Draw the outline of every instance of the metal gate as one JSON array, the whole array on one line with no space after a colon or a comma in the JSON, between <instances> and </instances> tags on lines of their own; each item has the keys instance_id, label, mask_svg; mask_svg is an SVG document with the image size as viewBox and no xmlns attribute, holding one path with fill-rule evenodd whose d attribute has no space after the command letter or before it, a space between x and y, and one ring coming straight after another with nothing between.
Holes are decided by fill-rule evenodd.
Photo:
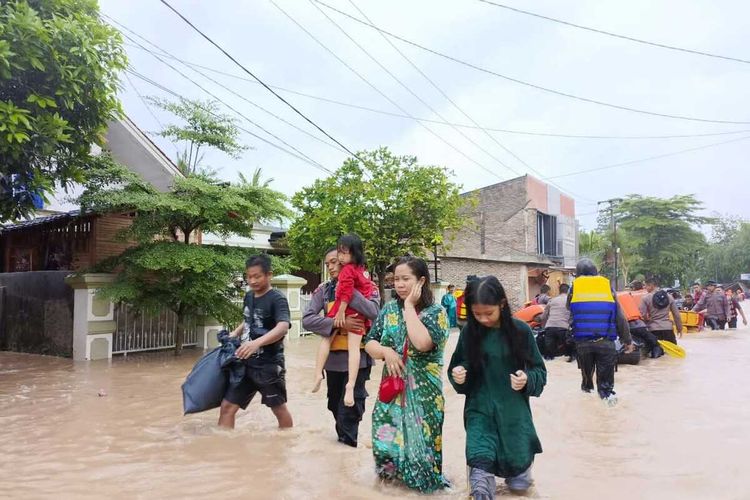
<instances>
[{"instance_id":1,"label":"metal gate","mask_svg":"<svg viewBox=\"0 0 750 500\"><path fill-rule=\"evenodd\" d=\"M113 338L113 354L125 354L135 352L151 351L174 348L175 344L175 335L178 325L177 315L172 311L165 308L154 314L148 314L133 310L128 305L121 303L114 306L114 319L117 325ZM184 330L183 343L184 347L197 345L197 332L195 320L189 320Z\"/></svg>"}]
</instances>

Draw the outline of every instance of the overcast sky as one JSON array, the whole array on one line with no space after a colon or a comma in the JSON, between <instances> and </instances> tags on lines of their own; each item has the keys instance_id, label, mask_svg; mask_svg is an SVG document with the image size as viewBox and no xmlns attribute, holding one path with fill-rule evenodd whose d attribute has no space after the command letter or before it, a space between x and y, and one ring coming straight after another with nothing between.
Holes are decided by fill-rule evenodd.
<instances>
[{"instance_id":1,"label":"overcast sky","mask_svg":"<svg viewBox=\"0 0 750 500\"><path fill-rule=\"evenodd\" d=\"M460 108L454 106L375 31L320 6L337 24L433 109L428 108L385 72L307 0L274 0L279 6L388 98L359 78L267 0L211 2L172 0L172 4L265 83L318 97L419 118L525 132L577 135L636 136L689 135L747 131L723 135L664 139L599 139L565 138L495 132L459 127L465 136L449 125L425 123L434 134L412 119L356 109L279 90L280 94L347 148L357 150L387 146L397 153L417 155L421 163L449 166L465 189L473 189L526 173L553 182L575 197L580 221L588 229L595 224L596 201L636 193L665 197L694 192L710 211L750 217L750 124L723 124L658 117L605 107L529 88L453 62L394 39L394 44ZM329 4L362 19L354 4L378 27L450 56L504 75L569 94L653 112L720 121L750 122L750 64L694 55L613 38L530 17L473 0L325 0ZM497 0L502 3L566 21L660 43L750 60L750 31L746 30L750 3L737 0L650 1L558 0ZM157 0L101 0L101 11L181 59L245 78L249 77ZM231 106L329 170L335 170L347 155L323 142L330 141L258 84L206 71L209 76L321 140L315 140L249 104L177 62L170 62ZM217 153L206 156L206 163L219 168L221 177L235 181L238 172L250 173L258 166L275 179L273 187L289 195L326 173L243 132L242 141L252 148L238 161ZM149 54L125 41L133 70L188 98L208 98L204 92ZM144 130L155 131L172 118L157 110L148 110L125 78L122 99L126 113ZM729 141L733 142L650 161L566 177L555 176ZM169 97L166 93L130 75L139 94ZM279 142L240 117L238 124L273 142ZM156 142L174 158L175 146L157 137Z\"/></svg>"}]
</instances>

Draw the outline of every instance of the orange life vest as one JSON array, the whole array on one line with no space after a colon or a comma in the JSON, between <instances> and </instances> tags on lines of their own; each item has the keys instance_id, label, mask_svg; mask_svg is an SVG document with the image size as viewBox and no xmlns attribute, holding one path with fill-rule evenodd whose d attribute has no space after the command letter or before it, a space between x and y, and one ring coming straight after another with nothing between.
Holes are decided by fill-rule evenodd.
<instances>
[{"instance_id":1,"label":"orange life vest","mask_svg":"<svg viewBox=\"0 0 750 500\"><path fill-rule=\"evenodd\" d=\"M348 336L347 331L338 330L334 331L333 338L331 343L330 351L348 351ZM326 311L330 312L334 305L335 301L326 303ZM362 351L364 348L364 342L359 346ZM361 337L364 339L364 336Z\"/></svg>"},{"instance_id":2,"label":"orange life vest","mask_svg":"<svg viewBox=\"0 0 750 500\"><path fill-rule=\"evenodd\" d=\"M617 300L624 313L625 317L629 322L643 319L640 312L639 305L640 297L635 296L629 292L619 292L617 295Z\"/></svg>"}]
</instances>

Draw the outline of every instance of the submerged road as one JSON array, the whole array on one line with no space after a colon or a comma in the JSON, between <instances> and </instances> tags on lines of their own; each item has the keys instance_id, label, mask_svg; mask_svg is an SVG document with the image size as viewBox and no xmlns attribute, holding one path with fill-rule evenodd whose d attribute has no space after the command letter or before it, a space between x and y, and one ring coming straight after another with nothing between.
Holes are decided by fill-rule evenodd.
<instances>
[{"instance_id":1,"label":"submerged road","mask_svg":"<svg viewBox=\"0 0 750 500\"><path fill-rule=\"evenodd\" d=\"M77 363L65 359L0 352L0 498L155 498L360 499L420 497L412 492L380 483L374 475L370 443L370 413L381 369L378 364L369 385L368 413L361 427L361 446L355 450L337 443L323 393L308 393L318 340L307 338L287 342L289 405L297 426L291 431L277 431L273 415L256 400L239 416L235 432L216 429L217 410L183 418L180 386L199 354L189 350L178 359L167 353L134 355L109 362ZM615 378L620 405L608 409L594 396L581 393L578 369L561 358L548 362L549 382L541 398L532 400L534 419L544 449L533 469L535 483L527 497L558 499L750 499L750 476L745 467L750 441L750 328L686 335L681 343L689 354L686 359L663 358L621 367ZM464 460L463 400L446 382L446 421L444 431L444 471L455 487L431 498L468 498ZM445 355L449 359L458 336L454 332ZM497 495L510 495L502 488Z\"/></svg>"}]
</instances>

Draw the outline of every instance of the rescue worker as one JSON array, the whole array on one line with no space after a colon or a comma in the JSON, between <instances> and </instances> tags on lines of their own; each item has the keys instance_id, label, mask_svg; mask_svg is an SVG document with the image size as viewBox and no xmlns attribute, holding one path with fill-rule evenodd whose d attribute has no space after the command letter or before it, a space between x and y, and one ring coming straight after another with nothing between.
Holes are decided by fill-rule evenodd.
<instances>
[{"instance_id":1,"label":"rescue worker","mask_svg":"<svg viewBox=\"0 0 750 500\"><path fill-rule=\"evenodd\" d=\"M634 281L631 285L631 291L621 292L617 294L617 300L628 322L632 337L641 341L645 346L648 352L649 357L653 358L657 358L664 355L664 351L658 343L658 339L649 330L643 319L639 306L642 298L646 293L643 289L643 283L639 281Z\"/></svg>"},{"instance_id":2,"label":"rescue worker","mask_svg":"<svg viewBox=\"0 0 750 500\"><path fill-rule=\"evenodd\" d=\"M731 308L724 292L718 289L715 281L708 281L706 293L703 294L700 299L693 308L693 311L699 312L705 310L705 320L712 330L723 330L727 320L731 318Z\"/></svg>"},{"instance_id":3,"label":"rescue worker","mask_svg":"<svg viewBox=\"0 0 750 500\"><path fill-rule=\"evenodd\" d=\"M567 354L569 357L568 362L573 361L573 346L568 343L568 335L570 328L570 312L567 306L568 294L570 286L564 283L559 286L559 295L549 300L545 307L541 320L542 326L545 331L545 354L551 359L560 354Z\"/></svg>"},{"instance_id":4,"label":"rescue worker","mask_svg":"<svg viewBox=\"0 0 750 500\"><path fill-rule=\"evenodd\" d=\"M612 407L618 403L614 390L614 380L615 368L618 356L614 341L619 337L626 353L633 352L634 348L627 320L616 300L615 295L609 280L599 275L596 266L590 259L584 258L579 261L576 268L576 276L568 300L568 307L571 313L571 322L582 379L581 389L589 394L594 388L593 375L596 370L596 384L599 397Z\"/></svg>"},{"instance_id":5,"label":"rescue worker","mask_svg":"<svg viewBox=\"0 0 750 500\"><path fill-rule=\"evenodd\" d=\"M682 323L680 313L675 300L672 295L659 287L658 280L654 277L646 280L646 288L647 294L643 296L640 305L640 311L643 318L646 322L649 330L658 340L665 340L676 344L677 340L675 336L675 327L677 332L677 336L682 337Z\"/></svg>"}]
</instances>

